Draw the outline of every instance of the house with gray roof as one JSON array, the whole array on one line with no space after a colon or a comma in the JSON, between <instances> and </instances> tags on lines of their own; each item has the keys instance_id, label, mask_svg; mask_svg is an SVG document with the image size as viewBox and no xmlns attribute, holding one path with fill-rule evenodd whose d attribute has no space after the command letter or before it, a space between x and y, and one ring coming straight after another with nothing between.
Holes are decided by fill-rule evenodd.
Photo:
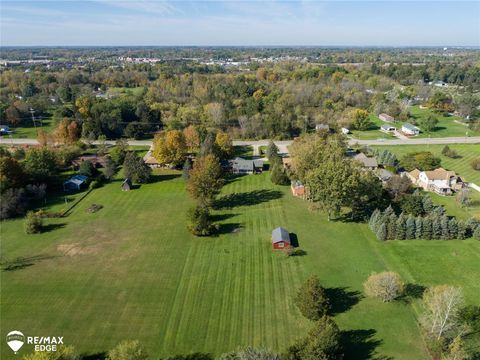
<instances>
[{"instance_id":1,"label":"house with gray roof","mask_svg":"<svg viewBox=\"0 0 480 360\"><path fill-rule=\"evenodd\" d=\"M88 177L83 175L75 175L63 183L64 192L65 191L70 192L74 191L78 191L86 187L87 183Z\"/></svg>"},{"instance_id":2,"label":"house with gray roof","mask_svg":"<svg viewBox=\"0 0 480 360\"><path fill-rule=\"evenodd\" d=\"M280 227L276 227L272 232L272 238L271 236L272 245L273 249L283 249L291 245L291 242L289 233L287 229Z\"/></svg>"},{"instance_id":3,"label":"house with gray roof","mask_svg":"<svg viewBox=\"0 0 480 360\"><path fill-rule=\"evenodd\" d=\"M239 157L234 158L236 159L230 160L230 164L232 173L237 174L252 174L261 173L263 170L263 160L259 159L251 160L244 159Z\"/></svg>"}]
</instances>

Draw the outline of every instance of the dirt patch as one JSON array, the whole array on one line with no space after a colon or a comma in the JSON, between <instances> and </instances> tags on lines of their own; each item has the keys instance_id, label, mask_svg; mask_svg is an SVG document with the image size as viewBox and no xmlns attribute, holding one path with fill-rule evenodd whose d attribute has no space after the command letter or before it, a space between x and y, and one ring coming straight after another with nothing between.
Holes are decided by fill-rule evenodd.
<instances>
[{"instance_id":1,"label":"dirt patch","mask_svg":"<svg viewBox=\"0 0 480 360\"><path fill-rule=\"evenodd\" d=\"M98 253L100 249L101 246L97 244L95 245L82 245L79 243L73 243L71 244L62 244L57 246L57 250L61 253L66 256L89 255L94 255Z\"/></svg>"}]
</instances>

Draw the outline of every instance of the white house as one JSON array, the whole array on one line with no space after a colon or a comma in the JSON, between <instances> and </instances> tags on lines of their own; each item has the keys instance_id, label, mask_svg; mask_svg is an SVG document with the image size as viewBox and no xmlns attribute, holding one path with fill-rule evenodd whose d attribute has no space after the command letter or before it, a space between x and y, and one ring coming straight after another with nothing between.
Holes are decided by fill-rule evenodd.
<instances>
[{"instance_id":1,"label":"white house","mask_svg":"<svg viewBox=\"0 0 480 360\"><path fill-rule=\"evenodd\" d=\"M416 126L413 125L409 123L405 123L404 125L403 123L401 130L404 134L412 136L418 135L420 133L420 129Z\"/></svg>"},{"instance_id":2,"label":"white house","mask_svg":"<svg viewBox=\"0 0 480 360\"><path fill-rule=\"evenodd\" d=\"M453 191L458 189L462 187L463 183L462 179L453 171L448 171L442 168L438 168L432 171L420 171L416 169L406 174L414 184L419 186L428 191L432 191L441 195L451 195Z\"/></svg>"},{"instance_id":3,"label":"white house","mask_svg":"<svg viewBox=\"0 0 480 360\"><path fill-rule=\"evenodd\" d=\"M396 127L389 125L385 124L380 127L380 131L387 133L395 132L396 131Z\"/></svg>"}]
</instances>

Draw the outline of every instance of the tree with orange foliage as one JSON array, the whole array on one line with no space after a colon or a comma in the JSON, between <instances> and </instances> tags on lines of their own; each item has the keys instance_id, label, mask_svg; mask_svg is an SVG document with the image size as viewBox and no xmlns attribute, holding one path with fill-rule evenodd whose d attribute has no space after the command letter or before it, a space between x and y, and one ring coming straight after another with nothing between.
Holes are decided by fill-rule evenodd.
<instances>
[{"instance_id":1,"label":"tree with orange foliage","mask_svg":"<svg viewBox=\"0 0 480 360\"><path fill-rule=\"evenodd\" d=\"M185 142L187 147L190 152L196 150L200 145L200 139L199 134L195 127L192 125L189 126L183 130L183 134L185 139Z\"/></svg>"}]
</instances>

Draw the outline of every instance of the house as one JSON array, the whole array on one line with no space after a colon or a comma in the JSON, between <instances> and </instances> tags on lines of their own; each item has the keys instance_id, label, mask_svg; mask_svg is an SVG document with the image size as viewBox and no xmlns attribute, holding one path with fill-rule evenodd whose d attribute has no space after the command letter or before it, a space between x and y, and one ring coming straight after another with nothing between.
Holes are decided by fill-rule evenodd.
<instances>
[{"instance_id":1,"label":"house","mask_svg":"<svg viewBox=\"0 0 480 360\"><path fill-rule=\"evenodd\" d=\"M122 183L121 187L122 191L130 191L132 188L132 183L130 179L128 178L126 178Z\"/></svg>"},{"instance_id":2,"label":"house","mask_svg":"<svg viewBox=\"0 0 480 360\"><path fill-rule=\"evenodd\" d=\"M291 190L293 195L298 197L305 198L306 193L305 191L305 187L301 181L297 180L291 182Z\"/></svg>"},{"instance_id":3,"label":"house","mask_svg":"<svg viewBox=\"0 0 480 360\"><path fill-rule=\"evenodd\" d=\"M263 160L259 159L251 160L244 159L239 157L237 157L230 161L232 173L237 174L252 174L261 173L263 170Z\"/></svg>"},{"instance_id":4,"label":"house","mask_svg":"<svg viewBox=\"0 0 480 360\"><path fill-rule=\"evenodd\" d=\"M349 134L350 132L351 131L347 128L343 127L341 128L341 132L345 135Z\"/></svg>"},{"instance_id":5,"label":"house","mask_svg":"<svg viewBox=\"0 0 480 360\"><path fill-rule=\"evenodd\" d=\"M330 130L330 128L328 124L316 124L315 126L315 130L318 131L325 131L329 132Z\"/></svg>"},{"instance_id":6,"label":"house","mask_svg":"<svg viewBox=\"0 0 480 360\"><path fill-rule=\"evenodd\" d=\"M388 181L393 175L393 173L385 169L381 168L380 168L376 170L376 175L383 183Z\"/></svg>"},{"instance_id":7,"label":"house","mask_svg":"<svg viewBox=\"0 0 480 360\"><path fill-rule=\"evenodd\" d=\"M144 161L145 164L152 168L158 168L162 166L162 164L154 157L150 155L151 156L145 156Z\"/></svg>"},{"instance_id":8,"label":"house","mask_svg":"<svg viewBox=\"0 0 480 360\"><path fill-rule=\"evenodd\" d=\"M5 135L10 133L11 132L9 126L7 125L0 125L0 135Z\"/></svg>"},{"instance_id":9,"label":"house","mask_svg":"<svg viewBox=\"0 0 480 360\"><path fill-rule=\"evenodd\" d=\"M380 127L380 131L387 133L395 132L396 131L396 127L389 125L385 124Z\"/></svg>"},{"instance_id":10,"label":"house","mask_svg":"<svg viewBox=\"0 0 480 360\"><path fill-rule=\"evenodd\" d=\"M453 171L448 171L442 168L438 168L432 171L420 171L416 169L406 174L412 182L427 191L431 191L441 195L451 195L456 190L461 189L464 185L463 180Z\"/></svg>"},{"instance_id":11,"label":"house","mask_svg":"<svg viewBox=\"0 0 480 360\"><path fill-rule=\"evenodd\" d=\"M364 168L369 168L367 169L375 170L377 167L378 169L378 163L375 157L368 157L363 153L359 153L355 155L354 154L353 159L361 163Z\"/></svg>"},{"instance_id":12,"label":"house","mask_svg":"<svg viewBox=\"0 0 480 360\"><path fill-rule=\"evenodd\" d=\"M382 113L378 115L379 119L385 122L393 122L395 121L394 117L391 116L385 113Z\"/></svg>"},{"instance_id":13,"label":"house","mask_svg":"<svg viewBox=\"0 0 480 360\"><path fill-rule=\"evenodd\" d=\"M90 155L84 155L76 158L72 160L72 165L75 169L79 169L81 164L86 161L90 161L95 168L105 167L106 161L106 157L104 156Z\"/></svg>"},{"instance_id":14,"label":"house","mask_svg":"<svg viewBox=\"0 0 480 360\"><path fill-rule=\"evenodd\" d=\"M442 81L435 81L433 82L429 82L429 85L432 85L438 87L448 87L448 84L446 82Z\"/></svg>"},{"instance_id":15,"label":"house","mask_svg":"<svg viewBox=\"0 0 480 360\"><path fill-rule=\"evenodd\" d=\"M401 130L404 134L412 136L415 136L419 134L420 133L420 129L416 126L413 125L409 123L404 123Z\"/></svg>"},{"instance_id":16,"label":"house","mask_svg":"<svg viewBox=\"0 0 480 360\"><path fill-rule=\"evenodd\" d=\"M272 240L272 245L273 249L283 249L291 245L291 241L290 239L289 232L285 229L281 227L278 227L272 231L271 242Z\"/></svg>"},{"instance_id":17,"label":"house","mask_svg":"<svg viewBox=\"0 0 480 360\"><path fill-rule=\"evenodd\" d=\"M64 192L65 191L69 192L72 191L78 191L86 187L87 183L88 177L83 175L75 175L63 183Z\"/></svg>"}]
</instances>

